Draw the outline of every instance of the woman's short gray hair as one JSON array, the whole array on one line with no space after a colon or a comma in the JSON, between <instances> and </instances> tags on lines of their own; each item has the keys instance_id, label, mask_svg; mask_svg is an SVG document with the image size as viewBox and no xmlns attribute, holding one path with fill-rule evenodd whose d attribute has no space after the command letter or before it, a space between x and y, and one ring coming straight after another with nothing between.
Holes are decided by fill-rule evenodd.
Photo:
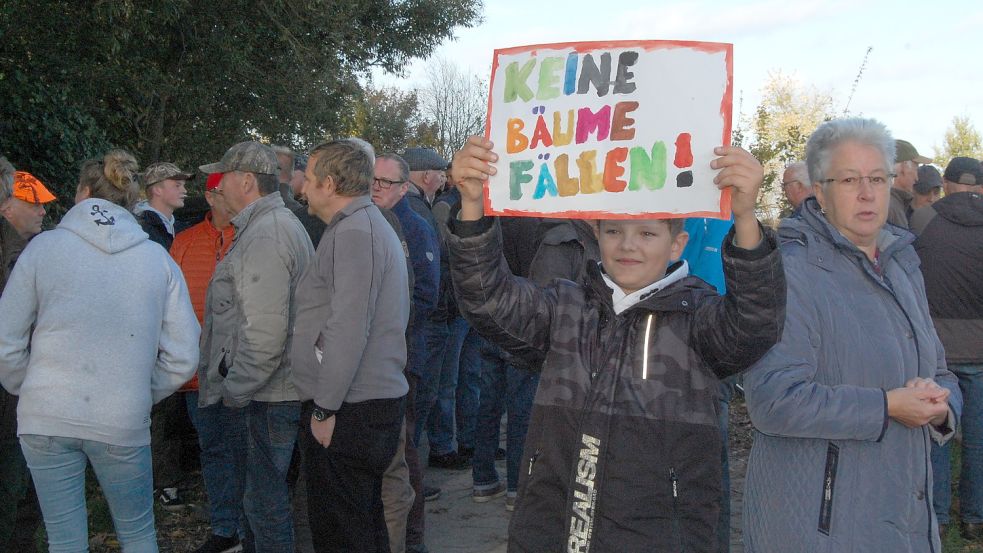
<instances>
[{"instance_id":1,"label":"woman's short gray hair","mask_svg":"<svg viewBox=\"0 0 983 553\"><path fill-rule=\"evenodd\" d=\"M827 179L827 172L832 151L843 142L851 141L877 148L883 156L885 171L891 172L895 161L895 142L889 130L876 119L848 118L828 121L820 125L809 138L806 147L806 161L810 182L819 183Z\"/></svg>"},{"instance_id":2,"label":"woman's short gray hair","mask_svg":"<svg viewBox=\"0 0 983 553\"><path fill-rule=\"evenodd\" d=\"M15 169L6 157L0 156L0 203L4 202L13 195L13 185L15 181Z\"/></svg>"}]
</instances>

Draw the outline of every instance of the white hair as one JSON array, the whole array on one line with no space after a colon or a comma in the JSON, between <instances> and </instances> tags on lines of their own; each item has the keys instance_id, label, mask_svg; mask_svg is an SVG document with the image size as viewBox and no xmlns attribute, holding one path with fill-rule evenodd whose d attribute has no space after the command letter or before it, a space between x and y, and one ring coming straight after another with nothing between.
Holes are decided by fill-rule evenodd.
<instances>
[{"instance_id":1,"label":"white hair","mask_svg":"<svg viewBox=\"0 0 983 553\"><path fill-rule=\"evenodd\" d=\"M786 171L791 171L797 180L805 187L809 187L811 184L806 162L802 161L797 161L790 164L786 167Z\"/></svg>"},{"instance_id":2,"label":"white hair","mask_svg":"<svg viewBox=\"0 0 983 553\"><path fill-rule=\"evenodd\" d=\"M810 182L819 183L824 187L832 151L841 143L851 141L871 146L879 150L883 158L885 172L890 173L895 164L895 142L890 132L883 124L874 119L850 118L827 121L819 126L806 142L806 160Z\"/></svg>"}]
</instances>

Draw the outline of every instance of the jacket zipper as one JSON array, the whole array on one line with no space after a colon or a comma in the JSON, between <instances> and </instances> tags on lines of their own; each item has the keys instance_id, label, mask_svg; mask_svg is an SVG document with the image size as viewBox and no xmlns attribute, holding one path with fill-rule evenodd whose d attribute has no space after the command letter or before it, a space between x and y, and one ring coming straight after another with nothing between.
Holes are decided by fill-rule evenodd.
<instances>
[{"instance_id":1,"label":"jacket zipper","mask_svg":"<svg viewBox=\"0 0 983 553\"><path fill-rule=\"evenodd\" d=\"M530 476L532 475L533 467L540 454L540 450L537 450L530 458L529 466L528 471L528 475Z\"/></svg>"},{"instance_id":2,"label":"jacket zipper","mask_svg":"<svg viewBox=\"0 0 983 553\"><path fill-rule=\"evenodd\" d=\"M684 552L685 549L682 537L681 524L678 509L678 478L676 473L674 467L669 467L669 475L672 488L672 502L671 517L672 533L674 541L677 545L677 551Z\"/></svg>"},{"instance_id":3,"label":"jacket zipper","mask_svg":"<svg viewBox=\"0 0 983 553\"><path fill-rule=\"evenodd\" d=\"M835 482L838 471L839 447L831 441L828 446L823 481L823 486L819 516L818 531L827 536L831 534L833 500L833 496L835 489Z\"/></svg>"}]
</instances>

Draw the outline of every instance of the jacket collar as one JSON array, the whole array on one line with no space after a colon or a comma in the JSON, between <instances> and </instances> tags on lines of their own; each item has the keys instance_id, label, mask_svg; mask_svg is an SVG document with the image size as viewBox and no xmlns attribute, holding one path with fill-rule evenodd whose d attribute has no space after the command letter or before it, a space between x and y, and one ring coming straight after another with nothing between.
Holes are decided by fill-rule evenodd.
<instances>
[{"instance_id":1,"label":"jacket collar","mask_svg":"<svg viewBox=\"0 0 983 553\"><path fill-rule=\"evenodd\" d=\"M699 278L689 275L681 278L670 283L666 281L663 287L641 294L637 302L622 312L624 314L640 309L651 311L678 311L693 312L703 296L717 294L711 286ZM614 307L612 290L605 281L602 271L600 262L588 262L584 284L592 295L596 296L597 300L614 312ZM682 263L678 262L669 267L669 272L677 272ZM664 279L658 282L663 283Z\"/></svg>"},{"instance_id":2,"label":"jacket collar","mask_svg":"<svg viewBox=\"0 0 983 553\"><path fill-rule=\"evenodd\" d=\"M374 205L370 195L363 195L354 198L351 202L334 215L331 220L327 225L328 228L333 227L345 218L359 211Z\"/></svg>"},{"instance_id":3,"label":"jacket collar","mask_svg":"<svg viewBox=\"0 0 983 553\"><path fill-rule=\"evenodd\" d=\"M274 192L259 198L251 203L232 218L231 223L236 229L237 234L241 234L252 220L260 217L264 214L284 205L283 201L278 192Z\"/></svg>"},{"instance_id":4,"label":"jacket collar","mask_svg":"<svg viewBox=\"0 0 983 553\"><path fill-rule=\"evenodd\" d=\"M783 220L779 227L779 237L784 242L798 242L806 247L809 262L826 270L833 270L833 256L838 253L856 260L863 266L872 266L867 256L832 225L821 211L818 202L813 196L805 200L801 206L801 218L791 218ZM909 272L917 267L919 262L913 251L908 255L906 248L912 244L915 238L913 234L901 228L886 224L880 231L877 241L877 247L879 251L879 263L884 266L893 259Z\"/></svg>"},{"instance_id":5,"label":"jacket collar","mask_svg":"<svg viewBox=\"0 0 983 553\"><path fill-rule=\"evenodd\" d=\"M913 195L909 192L895 187L891 187L890 192L891 196L901 202L906 207L910 206L913 199Z\"/></svg>"},{"instance_id":6,"label":"jacket collar","mask_svg":"<svg viewBox=\"0 0 983 553\"><path fill-rule=\"evenodd\" d=\"M663 278L641 289L631 293L627 294L607 275L602 272L602 277L605 283L612 291L612 305L616 315L630 308L651 295L681 280L690 274L687 261L681 261L671 265Z\"/></svg>"}]
</instances>

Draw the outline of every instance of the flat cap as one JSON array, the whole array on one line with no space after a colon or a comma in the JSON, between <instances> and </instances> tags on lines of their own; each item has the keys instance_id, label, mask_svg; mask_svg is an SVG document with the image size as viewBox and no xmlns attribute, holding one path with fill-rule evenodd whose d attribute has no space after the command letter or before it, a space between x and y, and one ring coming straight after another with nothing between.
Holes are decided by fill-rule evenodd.
<instances>
[{"instance_id":1,"label":"flat cap","mask_svg":"<svg viewBox=\"0 0 983 553\"><path fill-rule=\"evenodd\" d=\"M438 170L442 171L447 169L450 163L439 155L433 148L426 148L418 147L416 148L408 148L400 155L407 163L411 171L417 171Z\"/></svg>"}]
</instances>

